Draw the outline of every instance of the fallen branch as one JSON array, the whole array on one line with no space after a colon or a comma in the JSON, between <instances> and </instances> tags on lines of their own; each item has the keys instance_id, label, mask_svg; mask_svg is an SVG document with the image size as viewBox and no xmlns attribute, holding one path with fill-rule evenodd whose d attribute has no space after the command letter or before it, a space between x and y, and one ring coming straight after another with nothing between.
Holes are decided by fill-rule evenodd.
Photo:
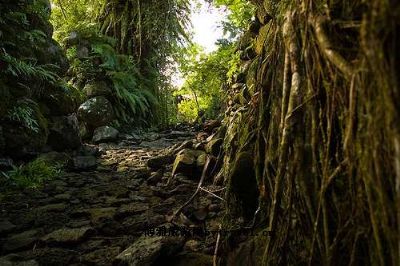
<instances>
[{"instance_id":1,"label":"fallen branch","mask_svg":"<svg viewBox=\"0 0 400 266\"><path fill-rule=\"evenodd\" d=\"M201 177L196 190L195 192L186 203L183 204L178 210L174 212L172 216L168 218L168 221L171 222L175 219L175 217L181 213L183 209L191 203L198 194L200 192L202 184L203 184L209 164L211 160L209 155L207 155L207 159L204 167L202 173Z\"/></svg>"},{"instance_id":2,"label":"fallen branch","mask_svg":"<svg viewBox=\"0 0 400 266\"><path fill-rule=\"evenodd\" d=\"M222 229L221 225L219 225L219 230L218 234L215 248L214 252L213 261L213 266L217 266L217 258L219 246L220 238L221 235L220 234L221 229Z\"/></svg>"},{"instance_id":3,"label":"fallen branch","mask_svg":"<svg viewBox=\"0 0 400 266\"><path fill-rule=\"evenodd\" d=\"M222 200L220 201L224 201L224 199L210 191L207 190L201 187L200 188L201 190L207 193L208 193L213 196L216 197L216 198Z\"/></svg>"}]
</instances>

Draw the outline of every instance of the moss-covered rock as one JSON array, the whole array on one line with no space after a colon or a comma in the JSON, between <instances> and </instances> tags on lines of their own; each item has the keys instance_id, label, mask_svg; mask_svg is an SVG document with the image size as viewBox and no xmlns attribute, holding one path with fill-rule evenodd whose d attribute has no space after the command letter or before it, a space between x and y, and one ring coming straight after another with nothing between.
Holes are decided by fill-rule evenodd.
<instances>
[{"instance_id":1,"label":"moss-covered rock","mask_svg":"<svg viewBox=\"0 0 400 266\"><path fill-rule=\"evenodd\" d=\"M265 25L269 22L270 22L272 18L270 14L265 10L264 6L260 5L257 9L256 13L256 17L259 22L263 25Z\"/></svg>"},{"instance_id":2,"label":"moss-covered rock","mask_svg":"<svg viewBox=\"0 0 400 266\"><path fill-rule=\"evenodd\" d=\"M89 127L96 128L107 125L109 123L114 119L114 114L113 107L109 100L103 96L99 96L90 99L81 105L78 110L78 118L87 124Z\"/></svg>"},{"instance_id":3,"label":"moss-covered rock","mask_svg":"<svg viewBox=\"0 0 400 266\"><path fill-rule=\"evenodd\" d=\"M111 89L105 81L94 81L96 82L91 82L85 85L84 89L83 90L87 98L92 98L98 96L110 96L112 93Z\"/></svg>"},{"instance_id":4,"label":"moss-covered rock","mask_svg":"<svg viewBox=\"0 0 400 266\"><path fill-rule=\"evenodd\" d=\"M268 32L269 34L271 26L272 25L268 24L261 27L258 35L255 42L255 52L259 55L261 55L264 49L265 41L266 41L268 37Z\"/></svg>"},{"instance_id":5,"label":"moss-covered rock","mask_svg":"<svg viewBox=\"0 0 400 266\"><path fill-rule=\"evenodd\" d=\"M201 173L202 167L201 169L202 164L201 160L203 159L198 157L201 157L205 155L205 152L200 150L184 149L178 153L176 157L173 165L172 176L173 176L177 173L182 173L189 177L195 178L196 177Z\"/></svg>"},{"instance_id":6,"label":"moss-covered rock","mask_svg":"<svg viewBox=\"0 0 400 266\"><path fill-rule=\"evenodd\" d=\"M250 94L253 95L254 95L256 87L257 77L258 70L259 64L258 60L253 60L249 66L249 67L246 78L246 84L249 89Z\"/></svg>"}]
</instances>

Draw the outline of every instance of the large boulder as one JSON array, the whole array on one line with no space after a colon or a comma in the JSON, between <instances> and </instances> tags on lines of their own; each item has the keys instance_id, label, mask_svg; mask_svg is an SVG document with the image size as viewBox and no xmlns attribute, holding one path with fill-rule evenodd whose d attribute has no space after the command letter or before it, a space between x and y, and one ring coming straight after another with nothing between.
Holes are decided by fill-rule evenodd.
<instances>
[{"instance_id":1,"label":"large boulder","mask_svg":"<svg viewBox=\"0 0 400 266\"><path fill-rule=\"evenodd\" d=\"M49 129L48 145L57 151L74 150L81 146L81 142L78 119L75 114L69 116L53 117Z\"/></svg>"},{"instance_id":2,"label":"large boulder","mask_svg":"<svg viewBox=\"0 0 400 266\"><path fill-rule=\"evenodd\" d=\"M54 40L51 39L47 44L47 48L43 51L47 54L46 60L45 58L44 63L55 64L60 67L59 68L57 72L59 75L63 75L68 71L69 65L67 58L64 51L60 45L59 43Z\"/></svg>"},{"instance_id":3,"label":"large boulder","mask_svg":"<svg viewBox=\"0 0 400 266\"><path fill-rule=\"evenodd\" d=\"M66 167L68 164L71 158L70 157L67 153L59 152L51 151L53 152L44 153L39 156L38 159L48 164L49 165L57 165L61 167Z\"/></svg>"},{"instance_id":4,"label":"large boulder","mask_svg":"<svg viewBox=\"0 0 400 266\"><path fill-rule=\"evenodd\" d=\"M114 114L112 105L108 99L102 96L98 96L88 100L79 107L78 111L78 115L79 119L86 123L86 124L92 128L96 128L107 125L109 123L114 119Z\"/></svg>"},{"instance_id":5,"label":"large boulder","mask_svg":"<svg viewBox=\"0 0 400 266\"><path fill-rule=\"evenodd\" d=\"M88 98L92 98L98 96L107 96L111 95L112 92L110 88L105 81L99 81L95 82L91 82L85 85L85 86L83 90L87 97Z\"/></svg>"},{"instance_id":6,"label":"large boulder","mask_svg":"<svg viewBox=\"0 0 400 266\"><path fill-rule=\"evenodd\" d=\"M118 138L119 132L118 130L110 126L102 126L104 127L100 127L95 130L93 136L93 140L91 140L95 143L102 143L115 141Z\"/></svg>"}]
</instances>

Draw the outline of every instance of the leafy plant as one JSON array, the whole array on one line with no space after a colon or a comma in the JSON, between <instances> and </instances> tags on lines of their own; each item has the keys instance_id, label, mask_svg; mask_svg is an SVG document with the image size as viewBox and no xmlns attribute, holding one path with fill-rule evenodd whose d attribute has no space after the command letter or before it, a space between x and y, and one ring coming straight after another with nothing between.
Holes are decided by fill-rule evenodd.
<instances>
[{"instance_id":1,"label":"leafy plant","mask_svg":"<svg viewBox=\"0 0 400 266\"><path fill-rule=\"evenodd\" d=\"M57 165L50 165L42 159L37 159L27 164L19 166L14 166L12 170L5 173L3 171L3 175L6 179L6 182L8 185L15 186L19 188L35 188L41 185L46 181L51 180L62 173L61 167Z\"/></svg>"},{"instance_id":2,"label":"leafy plant","mask_svg":"<svg viewBox=\"0 0 400 266\"><path fill-rule=\"evenodd\" d=\"M223 87L226 82L231 82L233 75L237 73L239 68L239 58L235 51L235 44L227 40L226 42L220 42L217 50L209 54L204 53L202 49L196 45L188 47L184 53L187 56L180 60L180 71L186 78L185 82L182 87L174 93L177 96L184 96L185 100L181 101L178 105L179 115L183 121L194 121L197 117L198 112L202 110L208 118L214 118L219 114L221 103L224 97Z\"/></svg>"},{"instance_id":3,"label":"leafy plant","mask_svg":"<svg viewBox=\"0 0 400 266\"><path fill-rule=\"evenodd\" d=\"M4 72L15 77L23 78L28 79L34 79L40 81L47 82L53 84L55 84L58 78L57 74L53 72L53 69L58 67L54 65L36 65L33 60L22 60L17 58L10 55L4 50L0 54L0 59L7 67Z\"/></svg>"},{"instance_id":4,"label":"leafy plant","mask_svg":"<svg viewBox=\"0 0 400 266\"><path fill-rule=\"evenodd\" d=\"M39 132L39 125L38 121L35 116L35 111L31 106L36 103L29 101L29 105L26 101L18 105L13 107L8 113L6 117L7 118L12 121L20 122L27 128L37 133Z\"/></svg>"}]
</instances>

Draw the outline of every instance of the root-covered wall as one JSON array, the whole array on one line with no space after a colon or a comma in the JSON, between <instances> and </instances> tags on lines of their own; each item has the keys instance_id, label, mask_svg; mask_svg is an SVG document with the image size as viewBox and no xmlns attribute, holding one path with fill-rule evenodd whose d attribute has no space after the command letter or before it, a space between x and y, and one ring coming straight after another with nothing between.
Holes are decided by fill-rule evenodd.
<instances>
[{"instance_id":1,"label":"root-covered wall","mask_svg":"<svg viewBox=\"0 0 400 266\"><path fill-rule=\"evenodd\" d=\"M294 1L252 0L258 7L257 18L240 42L243 71L230 91L229 107L225 119L226 130L224 146L225 155L223 172L228 188L228 205L231 217L240 226L248 226L269 233L249 240L232 252L228 262L274 265L399 265L400 217L400 130L399 107L400 97L398 88L400 40L398 36L400 13L400 4L395 1L330 1L300 0ZM249 261L242 262L246 255L251 255Z\"/></svg>"}]
</instances>

